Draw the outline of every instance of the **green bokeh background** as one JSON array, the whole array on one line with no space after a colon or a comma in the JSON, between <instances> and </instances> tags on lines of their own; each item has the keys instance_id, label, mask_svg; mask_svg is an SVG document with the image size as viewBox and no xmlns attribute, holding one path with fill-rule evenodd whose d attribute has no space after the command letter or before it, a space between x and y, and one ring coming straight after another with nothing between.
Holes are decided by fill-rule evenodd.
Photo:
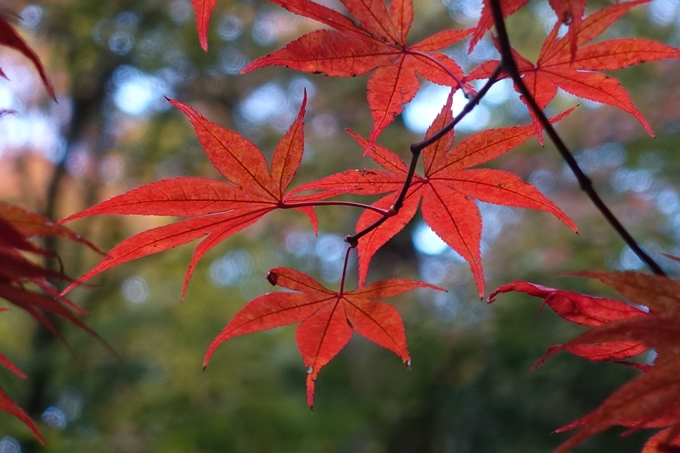
<instances>
[{"instance_id":1,"label":"green bokeh background","mask_svg":"<svg viewBox=\"0 0 680 453\"><path fill-rule=\"evenodd\" d=\"M300 213L276 213L216 247L198 265L184 302L180 301L182 281L193 244L111 269L71 296L91 313L88 322L123 358L122 364L91 337L67 324L61 327L74 353L41 331L27 315L14 309L0 316L0 349L30 377L24 383L6 370L0 370L0 385L36 419L49 445L40 447L21 423L0 412L0 451L121 453L300 452L414 453L419 452L548 452L568 436L549 433L588 412L637 372L618 364L594 364L562 353L534 371L528 370L549 346L566 341L582 331L546 310L537 316L540 301L517 294L502 295L492 307L478 300L468 266L448 252L428 256L413 246L417 219L376 255L368 280L396 277L418 278L441 285L450 292L442 297L427 291L409 293L392 301L403 316L414 366L407 372L396 356L358 336L319 374L314 415L305 404L305 370L295 345L293 326L233 339L219 348L206 372L200 367L207 345L247 301L271 289L263 277L272 266L291 266L309 273L330 287L337 286L336 264L325 259L345 234L352 233L359 212L350 208L319 208L320 234L317 239ZM60 104L36 95L10 100L21 122L38 113L54 122L63 146L38 178L25 168L46 150L11 140L7 134L0 159L26 183L0 197L58 219L141 184L179 175L217 177L183 115L155 98L143 114L126 114L116 99L121 87L142 74L164 82L147 88L190 104L211 120L245 135L269 155L298 110L303 85L312 91L306 119L306 155L293 185L350 168L372 166L343 128L367 135L372 123L365 97L367 76L345 79L302 74L283 68L269 68L238 76L239 68L317 26L264 1L219 0L211 24L209 53L201 52L189 0L44 0L33 3L18 1L10 6L26 19L17 25L40 55L56 87ZM677 190L680 93L678 62L668 61L615 72L658 135L650 139L633 117L611 108L586 103L559 125L559 131L594 180L597 189L630 230L673 275L679 268L659 253L678 254L679 200ZM548 195L579 225L579 236L546 214L512 209L486 210L503 221L500 233L486 242L484 264L489 291L514 279L602 295L612 294L594 282L557 274L586 269L642 269L565 171L551 143L543 149L534 140L489 165L544 184ZM604 35L609 38L642 36L676 44L680 41L680 9L671 1L656 0L629 13ZM417 1L411 43L439 30L474 26L474 0ZM68 224L107 250L129 235L172 219L96 217ZM513 44L526 58L535 59L544 36L547 1L535 1L507 21ZM621 438L612 429L574 449L579 452L638 452L649 431ZM243 112L261 87L277 87L285 102L263 121L249 121ZM80 275L95 264L98 256L79 245L57 243L57 249L69 275ZM489 108L489 125L527 124L529 117L513 93L507 102ZM384 133L379 142L406 157L409 143L422 139L398 119ZM469 72L479 55L494 57L489 40L472 60L465 55L466 42L448 50ZM578 102L562 95L549 106L553 114ZM590 0L589 11L611 4ZM2 67L27 63L16 56ZM356 285L354 262L348 285ZM16 80L1 85L11 93Z\"/></svg>"}]
</instances>

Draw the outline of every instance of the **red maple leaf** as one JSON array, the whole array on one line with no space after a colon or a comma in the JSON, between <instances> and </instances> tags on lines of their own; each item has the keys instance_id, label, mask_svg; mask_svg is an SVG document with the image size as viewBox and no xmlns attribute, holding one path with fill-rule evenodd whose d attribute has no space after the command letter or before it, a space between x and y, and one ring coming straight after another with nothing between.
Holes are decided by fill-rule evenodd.
<instances>
[{"instance_id":1,"label":"red maple leaf","mask_svg":"<svg viewBox=\"0 0 680 453\"><path fill-rule=\"evenodd\" d=\"M680 452L680 438L669 438L673 433L673 429L666 429L658 432L645 443L642 453L676 453Z\"/></svg>"},{"instance_id":2,"label":"red maple leaf","mask_svg":"<svg viewBox=\"0 0 680 453\"><path fill-rule=\"evenodd\" d=\"M570 53L571 57L574 58L577 50L577 35L579 27L585 13L586 0L549 0L550 5L558 16L558 23L569 25L568 35L569 33Z\"/></svg>"},{"instance_id":3,"label":"red maple leaf","mask_svg":"<svg viewBox=\"0 0 680 453\"><path fill-rule=\"evenodd\" d=\"M83 315L88 313L68 299L59 295L55 288L50 284L49 279L60 281L72 281L69 277L60 272L49 269L30 261L21 252L27 252L47 256L54 256L52 252L35 246L26 238L30 236L61 236L90 246L95 250L99 250L80 236L64 227L53 223L44 216L4 202L0 202L0 297L27 311L65 344L67 344L51 321L42 312L49 312L68 320L94 336L99 338L74 312ZM30 283L37 286L50 297L28 289L25 285Z\"/></svg>"},{"instance_id":4,"label":"red maple leaf","mask_svg":"<svg viewBox=\"0 0 680 453\"><path fill-rule=\"evenodd\" d=\"M306 34L282 48L247 65L241 73L272 65L283 66L309 73L321 73L331 76L347 77L361 75L376 70L368 81L368 100L374 122L369 141L374 143L382 131L403 109L403 105L411 101L419 88L418 74L435 84L457 87L463 78L463 72L457 63L446 55L436 52L461 40L470 34L471 30L448 30L437 33L413 45L407 45L406 40L413 18L413 6L411 0L392 0L389 10L382 0L342 0L343 4L356 19L358 26L350 19L334 10L308 0L271 0L275 3L294 13L320 22L337 30L319 30Z\"/></svg>"},{"instance_id":5,"label":"red maple leaf","mask_svg":"<svg viewBox=\"0 0 680 453\"><path fill-rule=\"evenodd\" d=\"M65 236L82 243L89 243L76 234L61 225L57 225L40 215L15 206L0 202L0 208L4 208L0 215L0 251L0 298L8 301L27 312L60 340L66 347L70 349L68 344L52 321L44 313L50 313L68 321L95 337L115 355L115 351L95 332L77 316L88 315L86 311L59 293L48 280L65 281L73 281L61 272L49 269L34 263L25 257L20 251L35 253L42 255L54 255L50 252L36 247L24 237L27 231L34 235ZM27 284L35 285L48 295L28 289Z\"/></svg>"},{"instance_id":6,"label":"red maple leaf","mask_svg":"<svg viewBox=\"0 0 680 453\"><path fill-rule=\"evenodd\" d=\"M520 145L535 134L534 126L528 125L482 131L465 138L453 148L454 136L453 130L423 151L424 176L415 175L399 212L360 239L358 247L359 259L359 284L364 285L372 256L413 218L422 199L422 217L434 232L469 263L482 297L485 291L480 249L482 222L479 210L473 199L496 204L541 210L551 213L576 231L576 227L566 215L535 188L511 173L499 170L470 168L487 162ZM339 173L315 182L298 187L295 192L314 189L322 190L343 188L346 193L370 195L392 193L374 203L375 208L389 209L395 203L408 172L408 166L393 152L379 145L369 146L366 140L351 133L363 148L369 147L369 155L387 171L370 170ZM427 132L427 136L431 136L451 120L452 91L447 102ZM366 210L357 221L357 232L378 221L382 214ZM571 110L552 119L554 123L567 115Z\"/></svg>"},{"instance_id":7,"label":"red maple leaf","mask_svg":"<svg viewBox=\"0 0 680 453\"><path fill-rule=\"evenodd\" d=\"M201 144L214 166L229 182L193 177L180 177L163 180L139 187L68 217L63 222L94 215L112 214L172 216L190 217L181 221L142 232L123 241L113 248L100 263L68 287L64 293L105 270L128 261L164 251L182 244L207 236L196 248L184 280L183 297L193 271L201 257L220 242L257 221L274 209L296 209L308 215L316 232L317 220L310 202L330 197L331 193L300 196L293 196L284 194L301 162L304 145L303 123L306 101L306 93L298 116L275 150L270 171L264 155L254 144L237 133L210 122L186 105L174 100L170 102L185 113L191 122Z\"/></svg>"},{"instance_id":8,"label":"red maple leaf","mask_svg":"<svg viewBox=\"0 0 680 453\"><path fill-rule=\"evenodd\" d=\"M199 41L201 46L204 51L208 51L208 31L210 18L213 10L217 3L217 0L191 0L196 14L196 24L199 37Z\"/></svg>"},{"instance_id":9,"label":"red maple leaf","mask_svg":"<svg viewBox=\"0 0 680 453\"><path fill-rule=\"evenodd\" d=\"M272 285L278 285L297 292L274 292L257 297L244 306L232 319L220 334L211 342L204 359L205 368L218 346L233 337L300 322L296 330L297 346L307 368L307 393L308 405L312 408L316 380L320 370L342 350L355 332L398 355L406 365L410 367L410 357L407 347L402 319L397 310L389 304L374 300L395 296L417 288L441 289L425 283L406 279L385 280L350 292L338 292L327 289L311 277L294 269L282 267L273 269L266 276Z\"/></svg>"},{"instance_id":10,"label":"red maple leaf","mask_svg":"<svg viewBox=\"0 0 680 453\"><path fill-rule=\"evenodd\" d=\"M45 440L41 435L37 427L29 416L9 398L0 386L0 411L4 411L12 415L25 423L41 443L45 444ZM11 362L7 359L4 355L0 354L0 363L22 379L26 379L26 376ZM0 307L0 311L8 310L3 307Z\"/></svg>"},{"instance_id":11,"label":"red maple leaf","mask_svg":"<svg viewBox=\"0 0 680 453\"><path fill-rule=\"evenodd\" d=\"M586 0L549 0L549 4L558 16L558 24L566 24L569 26L570 50L572 57L576 54L576 42L575 38L578 31L579 25L585 12ZM489 0L484 0L481 16L477 26L475 28L467 51L471 52L475 46L487 31L490 30L494 22L489 4ZM528 3L528 0L500 0L502 14L504 18L513 14Z\"/></svg>"},{"instance_id":12,"label":"red maple leaf","mask_svg":"<svg viewBox=\"0 0 680 453\"><path fill-rule=\"evenodd\" d=\"M59 224L54 222L42 215L8 203L0 201L0 218L9 223L14 230L22 237L26 238L42 236L53 236L65 238L78 243L82 243L98 253L104 254L97 246L73 231ZM43 254L52 254L52 252L42 250L38 252L32 243L28 242L28 246L22 242L21 244L17 243L11 244L12 247L31 252ZM8 236L0 234L0 242Z\"/></svg>"},{"instance_id":13,"label":"red maple leaf","mask_svg":"<svg viewBox=\"0 0 680 453\"><path fill-rule=\"evenodd\" d=\"M43 82L51 97L56 101L55 93L42 64L36 54L19 35L14 28L5 18L0 15L0 44L15 49L30 59L33 64L38 71ZM3 71L0 68L0 77L7 78Z\"/></svg>"},{"instance_id":14,"label":"red maple leaf","mask_svg":"<svg viewBox=\"0 0 680 453\"><path fill-rule=\"evenodd\" d=\"M42 444L47 444L35 424L25 411L20 408L14 402L4 391L0 386L0 411L4 411L20 420L29 427L35 436Z\"/></svg>"},{"instance_id":15,"label":"red maple leaf","mask_svg":"<svg viewBox=\"0 0 680 453\"><path fill-rule=\"evenodd\" d=\"M603 325L613 321L647 315L647 312L633 306L617 300L597 297L547 287L523 281L516 281L501 286L489 296L488 301L492 304L498 294L512 291L521 292L544 299L544 305L548 305L561 317L571 322L585 326L593 327ZM639 341L617 341L613 342L558 345L550 347L544 356L535 363L534 367L538 366L548 358L560 351L565 350L575 355L594 361L623 360L640 354L649 348Z\"/></svg>"},{"instance_id":16,"label":"red maple leaf","mask_svg":"<svg viewBox=\"0 0 680 453\"><path fill-rule=\"evenodd\" d=\"M644 373L612 394L597 408L585 416L557 430L559 432L579 428L578 432L561 445L556 452L563 453L589 437L614 425L627 426L626 434L641 428L668 428L658 433L649 440L643 449L644 453L657 453L673 451L680 443L680 361L677 352L680 347L680 282L664 277L631 272L580 272L575 274L599 279L634 303L648 307L649 313L620 301L558 290L524 282L514 282L503 286L491 295L490 302L497 293L509 291L519 291L543 298L562 317L572 322L595 327L564 345L563 349L574 352L574 348L588 347L606 354L608 346L631 344L634 349L641 351L652 347L656 353L655 364L639 366ZM578 354L591 360L618 360L624 358L613 352L609 357Z\"/></svg>"},{"instance_id":17,"label":"red maple leaf","mask_svg":"<svg viewBox=\"0 0 680 453\"><path fill-rule=\"evenodd\" d=\"M494 21L489 0L483 0L483 5L480 19L477 25L474 29L471 40L468 47L468 52L471 52L487 31L490 30L494 23ZM501 11L504 18L513 14L522 7L527 4L529 0L500 0Z\"/></svg>"},{"instance_id":18,"label":"red maple leaf","mask_svg":"<svg viewBox=\"0 0 680 453\"><path fill-rule=\"evenodd\" d=\"M49 269L34 262L26 257L26 253L44 256L54 256L53 252L34 245L28 238L36 236L58 236L67 238L73 241L85 244L98 251L98 249L82 237L62 226L55 224L44 216L4 202L0 202L0 298L5 300L26 311L70 349L64 338L54 324L48 313L72 323L97 338L115 355L115 351L77 316L88 313L65 297L60 296L49 280L64 281L72 281L61 272ZM26 424L40 441L45 442L30 417L11 400L0 386L0 411L5 411L18 418ZM0 363L22 378L27 377L4 356L0 354ZM39 288L42 292L34 291L33 286ZM7 310L3 306L0 311Z\"/></svg>"},{"instance_id":19,"label":"red maple leaf","mask_svg":"<svg viewBox=\"0 0 680 453\"><path fill-rule=\"evenodd\" d=\"M536 64L532 63L513 50L513 56L526 86L540 108L544 109L556 95L558 87L575 96L616 107L635 116L649 134L653 136L653 131L641 112L634 106L627 92L616 79L596 71L605 71L614 70L647 62L680 57L680 49L650 40L629 38L609 40L583 46L597 37L631 8L651 0L638 0L631 2L612 6L594 13L578 24L575 43L571 32L558 40L559 22L553 29L543 44ZM499 61L488 61L483 63L470 73L466 80L488 78L498 65ZM574 56L569 52L572 44L579 46ZM532 111L531 113L538 131L540 126Z\"/></svg>"},{"instance_id":20,"label":"red maple leaf","mask_svg":"<svg viewBox=\"0 0 680 453\"><path fill-rule=\"evenodd\" d=\"M20 371L18 367L17 367L10 361L4 355L0 354L0 363L14 373L14 374L23 379L27 379L24 373ZM0 312L8 310L8 309L4 307L0 307Z\"/></svg>"},{"instance_id":21,"label":"red maple leaf","mask_svg":"<svg viewBox=\"0 0 680 453\"><path fill-rule=\"evenodd\" d=\"M576 422L558 430L559 432L576 427L580 427L579 431L560 446L556 453L566 452L589 437L615 425L626 426L630 428L627 433L643 428L672 427L663 431L665 439L654 437L649 440L650 446L664 442L675 444L680 433L680 378L680 359L673 357L664 362L657 359L655 365L640 376L622 387L612 394L595 410ZM648 450L646 445L642 452L663 450ZM678 323L680 319L676 318L674 322Z\"/></svg>"}]
</instances>

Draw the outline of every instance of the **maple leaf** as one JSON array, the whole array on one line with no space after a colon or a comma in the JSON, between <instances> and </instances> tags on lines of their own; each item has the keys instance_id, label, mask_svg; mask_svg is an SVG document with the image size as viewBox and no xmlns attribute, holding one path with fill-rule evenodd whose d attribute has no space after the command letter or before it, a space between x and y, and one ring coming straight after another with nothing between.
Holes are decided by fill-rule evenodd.
<instances>
[{"instance_id":1,"label":"maple leaf","mask_svg":"<svg viewBox=\"0 0 680 453\"><path fill-rule=\"evenodd\" d=\"M488 302L493 303L498 294L509 292L521 292L544 299L544 305L548 305L562 318L574 323L591 327L600 326L616 320L633 318L640 316L646 316L647 312L633 306L617 300L586 295L547 287L523 281L516 281L501 286L489 295ZM534 364L535 368L548 358L560 351L565 350L575 355L594 361L623 360L640 354L648 349L641 341L622 341L597 343L557 345L550 347L546 353Z\"/></svg>"},{"instance_id":2,"label":"maple leaf","mask_svg":"<svg viewBox=\"0 0 680 453\"><path fill-rule=\"evenodd\" d=\"M26 379L26 375L22 372L10 361L4 355L0 354L0 364L1 364L14 373L14 374L23 379ZM0 307L0 312L8 310L8 309L4 307Z\"/></svg>"},{"instance_id":3,"label":"maple leaf","mask_svg":"<svg viewBox=\"0 0 680 453\"><path fill-rule=\"evenodd\" d=\"M434 83L449 86L458 86L463 78L462 69L454 60L438 51L458 42L470 34L471 30L448 30L437 33L413 45L406 45L406 38L413 20L413 6L411 0L392 0L389 10L382 0L341 0L343 4L356 19L358 26L352 20L336 11L308 0L271 0L276 4L296 14L313 19L336 30L319 30L306 34L282 48L247 65L241 72L245 73L266 66L284 66L300 71L342 77L362 75L375 70L368 81L368 101L374 122L370 138L371 143L375 142L380 134L414 97L419 87L417 74Z\"/></svg>"},{"instance_id":4,"label":"maple leaf","mask_svg":"<svg viewBox=\"0 0 680 453\"><path fill-rule=\"evenodd\" d=\"M41 62L36 54L19 35L14 28L5 18L0 15L0 44L14 49L18 51L31 60L31 61L37 70L50 96L56 101L54 90ZM7 78L3 71L0 68L0 77Z\"/></svg>"},{"instance_id":5,"label":"maple leaf","mask_svg":"<svg viewBox=\"0 0 680 453\"><path fill-rule=\"evenodd\" d=\"M558 24L565 24L569 26L570 49L572 58L576 53L576 37L579 25L585 12L586 0L549 0L549 4L558 16ZM482 37L491 28L494 23L489 0L484 0L481 16L477 26L475 28L467 52L471 52ZM500 0L501 11L504 18L513 14L528 3L528 0Z\"/></svg>"},{"instance_id":6,"label":"maple leaf","mask_svg":"<svg viewBox=\"0 0 680 453\"><path fill-rule=\"evenodd\" d=\"M499 292L518 291L544 298L546 303L567 320L581 324L595 327L564 345L565 350L586 346L594 348L625 343L638 343L637 348L653 348L656 353L654 364L640 367L644 373L609 396L599 407L580 419L557 430L557 432L580 428L578 432L560 446L556 452L563 453L589 437L614 425L629 427L625 434L643 428L669 428L658 433L649 440L642 451L651 453L672 451L680 442L680 361L677 354L680 344L680 282L661 276L648 275L635 272L580 272L574 274L598 279L635 303L649 307L649 313L619 301L553 289L525 282L514 282L503 286L491 295L490 300ZM615 353L604 360L620 360ZM599 359L583 355L591 360Z\"/></svg>"},{"instance_id":7,"label":"maple leaf","mask_svg":"<svg viewBox=\"0 0 680 453\"><path fill-rule=\"evenodd\" d=\"M86 311L64 296L59 295L58 291L50 284L49 279L65 281L73 281L61 272L49 269L32 262L18 251L22 251L50 256L51 252L33 246L31 242L26 240L25 235L62 236L78 242L89 244L86 240L61 225L57 225L40 215L15 206L0 202L0 234L0 293L0 297L26 311L52 333L69 349L69 345L51 320L44 313L49 312L74 324L96 338L116 356L115 351L95 332L76 315L87 315ZM30 282L41 289L46 295L30 290L26 286Z\"/></svg>"},{"instance_id":8,"label":"maple leaf","mask_svg":"<svg viewBox=\"0 0 680 453\"><path fill-rule=\"evenodd\" d=\"M204 51L208 51L208 31L210 18L213 10L217 3L217 0L191 0L196 14L196 24L199 37L199 41L201 46Z\"/></svg>"},{"instance_id":9,"label":"maple leaf","mask_svg":"<svg viewBox=\"0 0 680 453\"><path fill-rule=\"evenodd\" d=\"M243 307L211 343L206 353L203 364L205 368L219 345L234 337L300 322L296 330L296 343L307 370L307 403L312 409L316 380L320 370L342 350L355 332L398 355L406 365L410 367L410 357L407 347L402 319L397 310L389 304L374 300L395 296L417 288L443 289L425 283L406 279L384 280L356 290L347 292L329 290L311 277L294 269L280 267L271 270L266 277L272 285L278 285L297 292L274 292L257 297Z\"/></svg>"},{"instance_id":10,"label":"maple leaf","mask_svg":"<svg viewBox=\"0 0 680 453\"><path fill-rule=\"evenodd\" d=\"M44 444L46 443L39 431L37 427L29 416L9 398L0 386L0 411L4 411L17 418L26 424L40 442ZM12 363L7 359L4 355L0 354L0 363L22 379L26 379L26 376ZM0 311L6 311L7 309L3 307L0 307Z\"/></svg>"},{"instance_id":11,"label":"maple leaf","mask_svg":"<svg viewBox=\"0 0 680 453\"><path fill-rule=\"evenodd\" d=\"M5 202L0 201L0 218L12 225L11 226L19 235L27 238L41 236L62 237L78 243L82 243L98 253L105 254L98 247L80 235L40 214L28 210ZM29 250L21 247L26 245L16 243L12 246L22 250L36 252L35 247L30 242L28 247L34 250ZM42 251L41 253L52 253L50 252Z\"/></svg>"},{"instance_id":12,"label":"maple leaf","mask_svg":"<svg viewBox=\"0 0 680 453\"><path fill-rule=\"evenodd\" d=\"M164 251L182 244L207 236L196 248L185 276L182 297L186 294L189 281L194 269L201 257L220 242L257 221L274 209L294 209L307 214L316 232L318 224L311 202L330 197L332 193L298 196L284 194L301 162L304 146L303 120L306 103L306 92L298 116L275 149L270 170L263 154L254 144L237 133L213 124L180 101L169 101L188 117L202 146L214 166L229 182L193 177L180 177L163 180L139 187L70 216L60 222L65 222L88 216L107 214L172 216L191 217L184 220L142 232L124 240L116 246L93 268L67 288L64 293L105 270L128 261Z\"/></svg>"},{"instance_id":13,"label":"maple leaf","mask_svg":"<svg viewBox=\"0 0 680 453\"><path fill-rule=\"evenodd\" d=\"M575 96L616 107L634 116L648 133L653 136L651 127L640 111L634 106L627 91L621 87L618 80L596 71L605 71L618 69L647 62L680 57L680 49L657 42L644 39L614 39L583 46L597 37L631 8L648 2L651 0L638 0L631 2L612 6L601 10L589 16L578 24L576 31L576 41L572 41L573 32L558 39L557 35L560 23L556 24L543 44L536 64L532 63L513 50L514 58L525 85L542 110L556 96L558 87ZM499 61L486 61L476 68L468 75L467 80L488 78L498 65ZM533 120L540 135L540 126L534 114L530 109ZM570 51L572 44L579 46L573 57ZM526 103L523 95L521 100Z\"/></svg>"},{"instance_id":14,"label":"maple leaf","mask_svg":"<svg viewBox=\"0 0 680 453\"><path fill-rule=\"evenodd\" d=\"M471 52L487 31L490 30L494 23L494 21L489 0L483 0L483 5L480 19L477 25L474 29L471 40L468 47L468 53ZM504 18L513 14L522 7L527 4L529 0L500 0L501 11Z\"/></svg>"},{"instance_id":15,"label":"maple leaf","mask_svg":"<svg viewBox=\"0 0 680 453\"><path fill-rule=\"evenodd\" d=\"M35 424L25 411L18 407L14 402L4 391L0 386L0 411L4 411L22 421L32 431L35 436L42 444L47 444Z\"/></svg>"},{"instance_id":16,"label":"maple leaf","mask_svg":"<svg viewBox=\"0 0 680 453\"><path fill-rule=\"evenodd\" d=\"M396 214L359 240L359 285L364 285L372 256L413 218L422 199L422 217L434 232L469 263L482 298L485 291L480 249L482 222L479 210L473 199L496 204L542 210L554 215L576 231L576 227L566 215L535 188L511 173L499 170L471 168L493 159L520 145L535 134L534 126L528 125L482 131L467 137L453 148L454 136L453 130L434 144L424 149L423 153L425 176L415 175L405 197L403 205ZM408 166L393 152L379 145L369 146L366 140L351 132L362 148L369 148L369 155L387 171L370 170L339 173L315 182L298 187L296 191L343 187L346 193L369 195L392 193L374 203L374 207L388 209L395 203L408 172ZM425 135L431 136L452 119L452 91L445 105ZM380 219L381 214L366 209L357 222L358 232ZM570 110L550 120L555 123L568 114Z\"/></svg>"},{"instance_id":17,"label":"maple leaf","mask_svg":"<svg viewBox=\"0 0 680 453\"><path fill-rule=\"evenodd\" d=\"M680 413L679 399L680 391L680 360L676 357L664 362L655 364L650 370L619 389L611 395L595 410L581 420L581 428L578 432L559 447L556 453L563 453L589 437L614 425L630 426L629 432L642 428L675 425L665 433L669 441L678 437L678 417ZM651 446L664 440L651 438ZM661 420L657 421L660 413L665 415Z\"/></svg>"},{"instance_id":18,"label":"maple leaf","mask_svg":"<svg viewBox=\"0 0 680 453\"><path fill-rule=\"evenodd\" d=\"M667 254L664 253L663 255L672 260L677 261L675 262L680 262L680 257L675 256Z\"/></svg>"},{"instance_id":19,"label":"maple leaf","mask_svg":"<svg viewBox=\"0 0 680 453\"><path fill-rule=\"evenodd\" d=\"M680 450L680 438L669 439L669 437L672 433L672 429L664 429L666 430L659 431L646 442L641 453L678 453Z\"/></svg>"},{"instance_id":20,"label":"maple leaf","mask_svg":"<svg viewBox=\"0 0 680 453\"><path fill-rule=\"evenodd\" d=\"M70 350L68 344L47 314L47 312L72 323L95 337L116 356L115 351L77 316L88 313L65 297L61 296L48 280L72 281L61 272L52 270L37 264L27 258L26 253L48 256L54 256L54 252L35 246L28 238L36 236L60 236L76 242L85 244L97 251L95 246L77 234L63 226L55 224L44 216L4 202L0 202L0 298L5 300L26 311L62 342ZM39 440L45 442L31 418L8 397L0 386L0 411L5 411L23 421ZM25 375L1 353L0 363L25 380ZM29 285L35 285L46 294L40 293L29 289ZM0 311L6 311L5 307L0 307Z\"/></svg>"},{"instance_id":21,"label":"maple leaf","mask_svg":"<svg viewBox=\"0 0 680 453\"><path fill-rule=\"evenodd\" d=\"M577 47L577 35L580 24L585 13L586 0L549 0L550 5L557 15L559 20L558 22L569 26L568 37L569 35L570 53L572 60L575 56Z\"/></svg>"}]
</instances>

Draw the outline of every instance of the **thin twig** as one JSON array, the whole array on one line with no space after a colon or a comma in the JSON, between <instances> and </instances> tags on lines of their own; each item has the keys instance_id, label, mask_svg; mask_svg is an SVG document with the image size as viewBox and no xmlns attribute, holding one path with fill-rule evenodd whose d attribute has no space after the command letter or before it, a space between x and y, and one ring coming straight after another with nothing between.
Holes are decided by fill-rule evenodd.
<instances>
[{"instance_id":1,"label":"thin twig","mask_svg":"<svg viewBox=\"0 0 680 453\"><path fill-rule=\"evenodd\" d=\"M349 255L351 251L354 247L350 246L347 249L344 261L343 270L341 279L339 292L338 296L341 297L343 296L344 292L345 281L348 264Z\"/></svg>"},{"instance_id":2,"label":"thin twig","mask_svg":"<svg viewBox=\"0 0 680 453\"><path fill-rule=\"evenodd\" d=\"M359 239L377 228L389 218L394 216L398 213L402 206L414 176L418 160L422 150L441 139L444 135L452 130L482 99L501 74L502 66L499 65L482 88L464 107L460 113L438 131L430 137L420 142L410 145L411 155L411 160L406 178L396 201L383 216L370 225L355 234L346 236L345 241L353 248L357 247Z\"/></svg>"},{"instance_id":3,"label":"thin twig","mask_svg":"<svg viewBox=\"0 0 680 453\"><path fill-rule=\"evenodd\" d=\"M501 62L506 73L511 76L512 80L519 89L529 107L538 119L553 143L578 180L581 190L585 192L597 208L616 232L636 255L647 265L654 274L663 276L667 275L663 270L642 248L630 234L601 199L595 190L591 181L579 166L573 155L566 146L524 83L512 54L510 43L499 0L490 0L490 3L495 25L502 58Z\"/></svg>"},{"instance_id":4,"label":"thin twig","mask_svg":"<svg viewBox=\"0 0 680 453\"><path fill-rule=\"evenodd\" d=\"M361 203L345 201L311 201L307 202L283 202L278 206L282 209L294 209L302 207L331 206L345 206L363 208L361 209L371 210L382 215L387 215L388 210Z\"/></svg>"},{"instance_id":5,"label":"thin twig","mask_svg":"<svg viewBox=\"0 0 680 453\"><path fill-rule=\"evenodd\" d=\"M479 103L500 76L503 70L502 64L499 64L491 75L486 83L475 96L464 107L459 114L446 125L436 133L421 142L411 145L411 151L413 152L420 151L438 141L447 133L466 115L471 112L474 107Z\"/></svg>"}]
</instances>

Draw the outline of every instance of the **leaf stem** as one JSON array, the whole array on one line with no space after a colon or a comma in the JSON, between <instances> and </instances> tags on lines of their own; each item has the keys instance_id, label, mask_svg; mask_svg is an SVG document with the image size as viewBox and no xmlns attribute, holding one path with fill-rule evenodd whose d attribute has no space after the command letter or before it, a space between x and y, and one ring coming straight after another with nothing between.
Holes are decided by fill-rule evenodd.
<instances>
[{"instance_id":1,"label":"leaf stem","mask_svg":"<svg viewBox=\"0 0 680 453\"><path fill-rule=\"evenodd\" d=\"M346 201L311 201L309 202L282 202L279 204L279 208L284 209L293 209L303 207L330 206L345 206L356 207L373 211L386 216L389 210L380 208L370 205L361 203Z\"/></svg>"},{"instance_id":2,"label":"leaf stem","mask_svg":"<svg viewBox=\"0 0 680 453\"><path fill-rule=\"evenodd\" d=\"M346 275L348 264L349 255L351 251L354 247L350 245L347 249L344 261L343 269L338 296L339 298L343 296L344 292L345 283Z\"/></svg>"},{"instance_id":3,"label":"leaf stem","mask_svg":"<svg viewBox=\"0 0 680 453\"><path fill-rule=\"evenodd\" d=\"M414 50L406 50L406 53L418 56L429 60L439 66L443 70L452 78L455 80L459 87L465 95L466 99L470 99L472 95L469 89L465 85L463 81L457 76L448 68L438 60L430 55L426 53Z\"/></svg>"},{"instance_id":4,"label":"leaf stem","mask_svg":"<svg viewBox=\"0 0 680 453\"><path fill-rule=\"evenodd\" d=\"M481 100L498 79L503 71L503 66L501 62L496 68L489 78L486 83L479 91L463 108L460 113L441 129L430 137L418 143L411 145L411 152L420 151L438 141L469 113Z\"/></svg>"},{"instance_id":5,"label":"leaf stem","mask_svg":"<svg viewBox=\"0 0 680 453\"><path fill-rule=\"evenodd\" d=\"M358 240L378 227L389 218L394 216L398 213L402 206L412 182L415 172L419 157L423 149L439 140L447 133L453 129L481 100L492 86L498 79L502 71L502 65L499 65L494 71L480 91L466 104L459 114L437 132L430 137L420 142L410 145L411 155L411 160L406 178L399 194L395 202L387 211L383 213L383 216L370 225L355 234L346 236L345 241L353 248L358 247Z\"/></svg>"},{"instance_id":6,"label":"leaf stem","mask_svg":"<svg viewBox=\"0 0 680 453\"><path fill-rule=\"evenodd\" d=\"M384 215L372 224L368 226L362 230L352 235L345 236L345 240L350 246L350 248L356 248L358 245L358 240L378 227L383 223L390 217L396 214L397 210L394 211L395 214L388 215ZM394 206L389 210L392 211L392 210Z\"/></svg>"},{"instance_id":7,"label":"leaf stem","mask_svg":"<svg viewBox=\"0 0 680 453\"><path fill-rule=\"evenodd\" d=\"M524 83L512 54L512 51L499 0L490 0L490 3L501 52L501 62L503 69L512 79L555 146L578 180L581 190L584 191L615 231L638 257L647 265L654 274L663 276L667 275L662 268L648 255L630 234L601 199L595 190L591 181L581 169L573 155L566 146Z\"/></svg>"}]
</instances>

